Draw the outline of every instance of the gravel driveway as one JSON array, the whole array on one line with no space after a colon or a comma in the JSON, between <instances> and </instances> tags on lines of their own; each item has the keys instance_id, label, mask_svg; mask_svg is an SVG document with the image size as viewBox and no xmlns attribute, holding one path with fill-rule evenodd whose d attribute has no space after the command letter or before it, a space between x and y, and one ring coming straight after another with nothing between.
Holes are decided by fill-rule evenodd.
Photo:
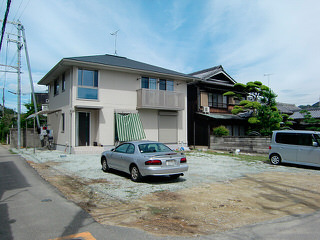
<instances>
[{"instance_id":1,"label":"gravel driveway","mask_svg":"<svg viewBox=\"0 0 320 240\"><path fill-rule=\"evenodd\" d=\"M93 183L89 185L91 191L105 195L116 200L127 201L139 198L153 192L166 191L174 191L203 184L208 184L214 182L224 182L232 179L239 178L247 174L275 171L280 172L303 172L305 173L309 171L316 174L320 174L320 172L316 170L283 166L275 166L260 160L252 160L248 161L240 160L238 156L217 155L199 151L187 153L187 159L189 167L189 171L185 175L177 180L172 180L165 177L149 178L140 183L132 182L128 176L119 172L104 173L101 169L100 160L100 155L71 155L58 151L44 151L38 150L33 155L33 149L22 149L20 153L26 160L38 163L46 163L63 174L75 176L89 180L105 179L109 183Z\"/></svg>"}]
</instances>

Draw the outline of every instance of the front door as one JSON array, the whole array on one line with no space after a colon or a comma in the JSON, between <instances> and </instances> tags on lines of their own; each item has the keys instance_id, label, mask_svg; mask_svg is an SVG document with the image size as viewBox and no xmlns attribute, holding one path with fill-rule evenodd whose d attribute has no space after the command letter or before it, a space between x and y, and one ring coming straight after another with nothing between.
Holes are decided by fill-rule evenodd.
<instances>
[{"instance_id":1,"label":"front door","mask_svg":"<svg viewBox=\"0 0 320 240\"><path fill-rule=\"evenodd\" d=\"M89 146L90 144L90 113L86 112L79 112L79 116L78 131L78 135L79 139L78 140L79 146Z\"/></svg>"}]
</instances>

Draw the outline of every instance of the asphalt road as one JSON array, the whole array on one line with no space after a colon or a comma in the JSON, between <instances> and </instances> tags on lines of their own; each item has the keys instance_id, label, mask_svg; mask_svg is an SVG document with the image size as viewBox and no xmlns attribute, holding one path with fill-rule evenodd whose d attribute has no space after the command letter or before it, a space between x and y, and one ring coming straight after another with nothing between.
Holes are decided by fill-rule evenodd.
<instances>
[{"instance_id":1,"label":"asphalt road","mask_svg":"<svg viewBox=\"0 0 320 240\"><path fill-rule=\"evenodd\" d=\"M292 216L244 227L226 232L203 236L196 236L188 238L155 236L135 229L101 225L93 220L88 214L79 207L66 199L53 187L41 178L34 169L29 166L19 155L12 154L0 144L0 240L23 239L34 240L59 239L75 239L92 240L97 239L106 240L121 239L166 239L170 240L191 239L286 239L294 240L295 239L320 239L320 212L307 215Z\"/></svg>"},{"instance_id":2,"label":"asphalt road","mask_svg":"<svg viewBox=\"0 0 320 240\"><path fill-rule=\"evenodd\" d=\"M152 236L135 229L123 228L111 226L103 226L94 221L89 214L73 203L64 198L59 191L41 178L34 169L29 166L19 155L11 154L4 146L0 145L0 240L22 239L33 240L59 239L63 236L74 236L69 239L75 239L75 234L79 234L79 239L91 240L98 239L154 239Z\"/></svg>"}]
</instances>

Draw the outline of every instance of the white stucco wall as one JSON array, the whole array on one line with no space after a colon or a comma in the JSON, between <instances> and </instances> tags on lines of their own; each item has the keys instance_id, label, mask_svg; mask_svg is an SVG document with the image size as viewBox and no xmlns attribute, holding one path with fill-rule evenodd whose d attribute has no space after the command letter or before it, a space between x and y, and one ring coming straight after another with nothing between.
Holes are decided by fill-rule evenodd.
<instances>
[{"instance_id":1,"label":"white stucco wall","mask_svg":"<svg viewBox=\"0 0 320 240\"><path fill-rule=\"evenodd\" d=\"M69 143L70 115L70 88L71 88L70 84L72 81L72 70L65 71L65 89L66 90L62 91L62 74L57 78L59 82L59 93L56 95L54 95L54 82L51 82L49 92L49 110L57 110L59 111L48 114L47 121L48 125L48 129L54 130L53 131L55 144L59 145L64 146ZM66 130L62 131L62 112L65 116L65 129Z\"/></svg>"},{"instance_id":2,"label":"white stucco wall","mask_svg":"<svg viewBox=\"0 0 320 240\"><path fill-rule=\"evenodd\" d=\"M140 108L139 113L142 123L143 127L145 131L147 141L148 140L153 140L158 141L159 134L158 129L158 110L146 109L141 109Z\"/></svg>"},{"instance_id":3,"label":"white stucco wall","mask_svg":"<svg viewBox=\"0 0 320 240\"><path fill-rule=\"evenodd\" d=\"M90 112L91 116L90 123L90 144L96 143L106 146L110 146L114 145L115 133L115 124L114 113L118 111L129 112L139 111L139 112L146 135L146 139L158 141L159 135L158 120L159 114L159 110L149 109L137 109L137 90L141 88L141 75L137 73L127 73L118 71L91 69L92 70L99 70L98 75L98 100L87 100L77 99L78 67L73 67L66 74L66 88L65 92L61 92L61 76L60 79L60 88L59 95L53 96L53 81L50 90L50 98L49 108L62 110L56 114L51 114L48 120L57 134L56 139L57 143L64 146L68 144L76 146L78 136L77 123L77 111ZM184 110L178 112L178 142L182 142L187 143L187 84L183 81L175 81L174 87L174 91L184 93L185 97L185 105ZM61 133L61 113L65 113L65 131ZM148 77L156 77L149 73Z\"/></svg>"}]
</instances>

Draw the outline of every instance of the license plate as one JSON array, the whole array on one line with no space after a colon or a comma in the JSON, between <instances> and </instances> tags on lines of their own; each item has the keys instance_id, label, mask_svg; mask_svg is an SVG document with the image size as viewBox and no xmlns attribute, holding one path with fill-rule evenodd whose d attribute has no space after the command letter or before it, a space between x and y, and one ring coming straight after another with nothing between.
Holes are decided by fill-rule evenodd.
<instances>
[{"instance_id":1,"label":"license plate","mask_svg":"<svg viewBox=\"0 0 320 240\"><path fill-rule=\"evenodd\" d=\"M175 164L175 160L167 160L166 163L167 166L174 166Z\"/></svg>"}]
</instances>

